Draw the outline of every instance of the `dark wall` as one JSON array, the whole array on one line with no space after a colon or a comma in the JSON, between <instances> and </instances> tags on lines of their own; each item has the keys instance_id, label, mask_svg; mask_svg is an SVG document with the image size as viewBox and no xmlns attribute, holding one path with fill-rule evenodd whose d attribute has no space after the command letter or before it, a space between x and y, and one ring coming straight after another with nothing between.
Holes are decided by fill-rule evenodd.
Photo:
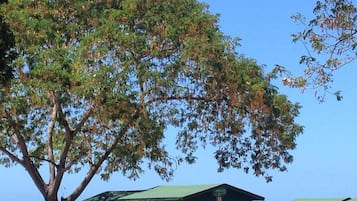
<instances>
[{"instance_id":1,"label":"dark wall","mask_svg":"<svg viewBox=\"0 0 357 201\"><path fill-rule=\"evenodd\" d=\"M252 198L247 194L238 192L231 189L226 189L226 194L223 196L221 201L252 201ZM214 191L215 189L212 190L196 194L192 196L190 196L184 199L183 201L217 201L217 199L214 195Z\"/></svg>"}]
</instances>

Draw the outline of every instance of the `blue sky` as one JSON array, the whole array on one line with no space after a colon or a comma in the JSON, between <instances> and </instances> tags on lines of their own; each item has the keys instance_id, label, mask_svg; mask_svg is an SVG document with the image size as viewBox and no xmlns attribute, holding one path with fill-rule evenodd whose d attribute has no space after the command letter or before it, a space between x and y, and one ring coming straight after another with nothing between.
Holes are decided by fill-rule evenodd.
<instances>
[{"instance_id":1,"label":"blue sky","mask_svg":"<svg viewBox=\"0 0 357 201\"><path fill-rule=\"evenodd\" d=\"M331 197L357 197L355 184L357 180L357 133L357 125L356 106L357 94L355 89L357 70L352 64L336 73L333 89L341 89L344 97L343 101L337 102L333 96L328 96L326 102L321 104L315 99L313 91L308 90L303 93L297 89L290 89L277 83L282 93L286 93L292 101L300 103L303 107L298 122L305 126L304 134L299 137L297 149L293 151L294 161L288 168L288 172L273 172L273 182L267 184L263 178L258 178L252 175L247 175L240 170L229 170L222 173L217 173L217 166L213 158L212 150L202 150L198 153L199 159L196 164L179 166L173 180L168 183L162 180L152 171L147 171L139 180L133 181L127 179L119 174L114 174L108 182L103 182L99 178L95 178L82 195L79 200L83 199L107 190L144 189L159 185L203 184L222 183L227 183L264 196L267 201L291 201L296 198ZM209 5L212 12L221 14L219 23L223 32L228 35L242 38L241 47L237 50L248 57L256 59L259 64L266 65L267 70L277 64L283 65L295 72L301 71L302 67L298 65L299 56L306 52L300 43L295 44L291 42L291 34L298 31L302 28L291 20L290 16L299 11L310 16L315 1L294 1L280 0L264 1L252 0L248 1L238 0L205 0ZM14 201L23 201L42 200L41 196L22 167L15 167L8 169L0 168L0 193L3 200ZM59 193L66 195L71 192L78 182L81 175L69 175Z\"/></svg>"}]
</instances>

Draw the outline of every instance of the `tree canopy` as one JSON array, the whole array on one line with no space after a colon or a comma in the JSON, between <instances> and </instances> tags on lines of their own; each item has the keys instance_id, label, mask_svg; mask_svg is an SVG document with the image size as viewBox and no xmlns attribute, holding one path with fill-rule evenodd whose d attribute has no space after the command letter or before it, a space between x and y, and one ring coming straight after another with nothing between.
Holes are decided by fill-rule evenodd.
<instances>
[{"instance_id":1,"label":"tree canopy","mask_svg":"<svg viewBox=\"0 0 357 201\"><path fill-rule=\"evenodd\" d=\"M219 171L229 168L237 168L271 180L269 169L286 170L286 164L292 162L290 151L296 147L295 140L304 128L294 121L299 114L300 104L290 102L286 95L280 94L271 81L273 74L264 74L263 68L255 62L236 53L237 41L224 35L217 24L218 17L209 13L206 5L193 0L123 0L119 1L55 0L10 0L5 4L1 4L0 10L14 38L17 58L9 64L13 70L13 77L8 88L1 88L0 107L0 163L8 167L14 164L23 166L46 201L58 201L58 191L64 176L81 171L87 171L86 175L74 190L60 199L69 201L76 200L97 173L106 181L114 171L135 179L148 167L154 170L164 179L172 179L174 167L184 161L191 163L196 160L195 151L201 146L211 145L217 148L213 155L217 162ZM176 135L176 148L183 153L178 156L171 156L162 141L166 135ZM164 133L169 126L175 127L178 133ZM42 175L38 168L48 168L48 174Z\"/></svg>"},{"instance_id":2,"label":"tree canopy","mask_svg":"<svg viewBox=\"0 0 357 201\"><path fill-rule=\"evenodd\" d=\"M357 34L357 9L352 0L322 0L316 2L316 6L313 10L313 19L307 19L300 13L292 17L305 26L304 30L293 35L295 41L302 41L307 50L307 54L302 56L300 62L306 66L305 72L304 81L300 78L290 83L296 86L304 88L311 85L315 90L319 100L323 100L331 85L335 71L352 62L357 58L357 50L356 52L357 42L356 38ZM334 93L339 101L342 97L339 91Z\"/></svg>"}]
</instances>

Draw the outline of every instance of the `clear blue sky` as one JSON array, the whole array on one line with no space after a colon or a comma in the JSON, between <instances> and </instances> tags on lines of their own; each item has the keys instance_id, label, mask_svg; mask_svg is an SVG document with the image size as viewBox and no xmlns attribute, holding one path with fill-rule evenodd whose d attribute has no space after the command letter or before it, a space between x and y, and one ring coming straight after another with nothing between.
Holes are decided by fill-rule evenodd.
<instances>
[{"instance_id":1,"label":"clear blue sky","mask_svg":"<svg viewBox=\"0 0 357 201\"><path fill-rule=\"evenodd\" d=\"M357 135L356 82L357 69L351 64L336 74L333 88L342 90L344 98L342 102L338 102L330 95L326 102L321 104L314 98L313 92L308 90L303 93L296 89L290 89L279 84L280 90L285 93L295 102L300 102L303 107L298 122L305 126L305 132L297 140L297 149L293 151L294 161L288 168L288 172L273 172L273 182L267 184L264 179L245 174L239 170L231 170L221 173L217 173L217 167L213 157L212 150L203 150L199 152L199 159L197 163L191 166L185 165L178 167L174 179L168 183L162 180L152 171L147 171L139 180L131 181L118 174L114 174L109 182L103 182L99 178L95 178L82 195L79 200L83 199L108 190L143 189L159 185L227 183L264 196L267 201L291 201L296 198L331 197L357 197L356 185L357 177ZM264 1L252 0L248 1L238 0L205 0L210 6L212 12L221 14L219 23L223 32L228 35L242 38L241 47L237 50L248 57L256 59L259 64L265 65L270 68L277 64L285 65L294 71L300 71L302 67L298 65L299 56L305 53L301 44L292 44L290 35L301 28L291 20L290 16L299 11L310 15L315 1L292 1L280 0ZM1 200L14 201L25 201L42 200L41 196L28 176L21 167L6 169L0 166L0 190ZM79 181L80 175L69 175L59 193L67 195Z\"/></svg>"}]
</instances>

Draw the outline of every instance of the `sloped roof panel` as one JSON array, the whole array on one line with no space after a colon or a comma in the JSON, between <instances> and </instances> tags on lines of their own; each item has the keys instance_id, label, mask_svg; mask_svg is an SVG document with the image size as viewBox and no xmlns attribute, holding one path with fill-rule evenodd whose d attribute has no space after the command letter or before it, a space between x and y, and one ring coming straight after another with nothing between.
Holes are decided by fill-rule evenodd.
<instances>
[{"instance_id":1,"label":"sloped roof panel","mask_svg":"<svg viewBox=\"0 0 357 201\"><path fill-rule=\"evenodd\" d=\"M85 200L83 201L113 201L117 200L121 197L129 195L134 193L141 192L139 191L108 191L104 192L92 197Z\"/></svg>"},{"instance_id":2,"label":"sloped roof panel","mask_svg":"<svg viewBox=\"0 0 357 201\"><path fill-rule=\"evenodd\" d=\"M158 186L148 190L121 197L120 200L127 200L146 199L177 199L181 198L197 193L216 187L220 185L221 184L212 184L210 185L194 185L172 186Z\"/></svg>"}]
</instances>

